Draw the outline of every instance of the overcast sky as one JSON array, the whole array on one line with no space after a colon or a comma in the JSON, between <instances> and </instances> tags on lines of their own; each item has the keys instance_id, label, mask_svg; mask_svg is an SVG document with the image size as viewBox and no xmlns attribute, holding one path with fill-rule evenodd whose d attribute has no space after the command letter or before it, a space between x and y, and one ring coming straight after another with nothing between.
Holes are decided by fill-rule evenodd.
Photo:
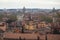
<instances>
[{"instance_id":1,"label":"overcast sky","mask_svg":"<svg viewBox=\"0 0 60 40\"><path fill-rule=\"evenodd\" d=\"M51 8L52 9L54 7L58 9L60 9L60 0L0 0L0 8L3 8L1 9L6 8L23 8L24 5L26 8L42 8L46 9L46 8L50 9Z\"/></svg>"}]
</instances>

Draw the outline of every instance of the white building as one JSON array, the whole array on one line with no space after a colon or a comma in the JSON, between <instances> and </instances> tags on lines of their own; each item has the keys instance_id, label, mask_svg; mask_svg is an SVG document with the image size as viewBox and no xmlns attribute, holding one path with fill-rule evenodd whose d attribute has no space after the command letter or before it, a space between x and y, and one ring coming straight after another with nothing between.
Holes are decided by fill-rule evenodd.
<instances>
[{"instance_id":1,"label":"white building","mask_svg":"<svg viewBox=\"0 0 60 40\"><path fill-rule=\"evenodd\" d=\"M19 14L21 15L17 15L17 19L18 21L22 21L24 16L24 14Z\"/></svg>"}]
</instances>

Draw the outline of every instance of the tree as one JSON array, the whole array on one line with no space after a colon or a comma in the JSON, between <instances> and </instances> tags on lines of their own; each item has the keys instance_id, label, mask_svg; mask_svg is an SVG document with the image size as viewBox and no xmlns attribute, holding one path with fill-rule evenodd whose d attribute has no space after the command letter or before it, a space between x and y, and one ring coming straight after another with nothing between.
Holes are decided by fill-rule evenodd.
<instances>
[{"instance_id":1,"label":"tree","mask_svg":"<svg viewBox=\"0 0 60 40\"><path fill-rule=\"evenodd\" d=\"M24 33L24 26L22 26L22 33Z\"/></svg>"},{"instance_id":2,"label":"tree","mask_svg":"<svg viewBox=\"0 0 60 40\"><path fill-rule=\"evenodd\" d=\"M58 11L56 17L60 18L60 13Z\"/></svg>"},{"instance_id":3,"label":"tree","mask_svg":"<svg viewBox=\"0 0 60 40\"><path fill-rule=\"evenodd\" d=\"M53 34L60 34L59 31L60 30L54 29L53 32Z\"/></svg>"},{"instance_id":4,"label":"tree","mask_svg":"<svg viewBox=\"0 0 60 40\"><path fill-rule=\"evenodd\" d=\"M2 18L5 16L2 14L0 14L0 21L2 21Z\"/></svg>"},{"instance_id":5,"label":"tree","mask_svg":"<svg viewBox=\"0 0 60 40\"><path fill-rule=\"evenodd\" d=\"M46 16L42 15L41 17L42 21L47 21L45 22L51 23L52 22L52 18L51 18L48 16Z\"/></svg>"},{"instance_id":6,"label":"tree","mask_svg":"<svg viewBox=\"0 0 60 40\"><path fill-rule=\"evenodd\" d=\"M56 17L57 18L57 22L60 22L60 13L58 11Z\"/></svg>"},{"instance_id":7,"label":"tree","mask_svg":"<svg viewBox=\"0 0 60 40\"><path fill-rule=\"evenodd\" d=\"M52 22L52 18L48 17L46 17L45 20L46 22L51 23Z\"/></svg>"},{"instance_id":8,"label":"tree","mask_svg":"<svg viewBox=\"0 0 60 40\"><path fill-rule=\"evenodd\" d=\"M17 19L16 15L10 15L7 17L13 20L17 20Z\"/></svg>"}]
</instances>

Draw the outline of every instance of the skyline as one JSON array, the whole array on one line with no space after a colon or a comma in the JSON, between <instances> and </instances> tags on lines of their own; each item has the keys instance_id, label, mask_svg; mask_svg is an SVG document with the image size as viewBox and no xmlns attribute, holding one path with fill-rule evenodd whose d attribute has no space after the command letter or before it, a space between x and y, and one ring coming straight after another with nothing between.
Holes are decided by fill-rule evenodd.
<instances>
[{"instance_id":1,"label":"skyline","mask_svg":"<svg viewBox=\"0 0 60 40\"><path fill-rule=\"evenodd\" d=\"M52 9L53 8L60 9L60 2L59 4L60 0L0 0L0 9L4 9L5 8L9 9L22 8L25 6L27 8L35 8L48 9Z\"/></svg>"}]
</instances>

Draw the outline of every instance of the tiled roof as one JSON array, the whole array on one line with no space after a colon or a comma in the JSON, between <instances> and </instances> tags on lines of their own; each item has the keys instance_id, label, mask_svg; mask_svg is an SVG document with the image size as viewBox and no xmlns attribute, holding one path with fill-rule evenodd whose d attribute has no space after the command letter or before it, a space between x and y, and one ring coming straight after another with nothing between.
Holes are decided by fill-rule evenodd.
<instances>
[{"instance_id":1,"label":"tiled roof","mask_svg":"<svg viewBox=\"0 0 60 40\"><path fill-rule=\"evenodd\" d=\"M24 33L20 34L22 33L5 33L4 36L4 38L12 38L19 39L19 37L23 38L32 39L37 39L37 35L35 34Z\"/></svg>"}]
</instances>

